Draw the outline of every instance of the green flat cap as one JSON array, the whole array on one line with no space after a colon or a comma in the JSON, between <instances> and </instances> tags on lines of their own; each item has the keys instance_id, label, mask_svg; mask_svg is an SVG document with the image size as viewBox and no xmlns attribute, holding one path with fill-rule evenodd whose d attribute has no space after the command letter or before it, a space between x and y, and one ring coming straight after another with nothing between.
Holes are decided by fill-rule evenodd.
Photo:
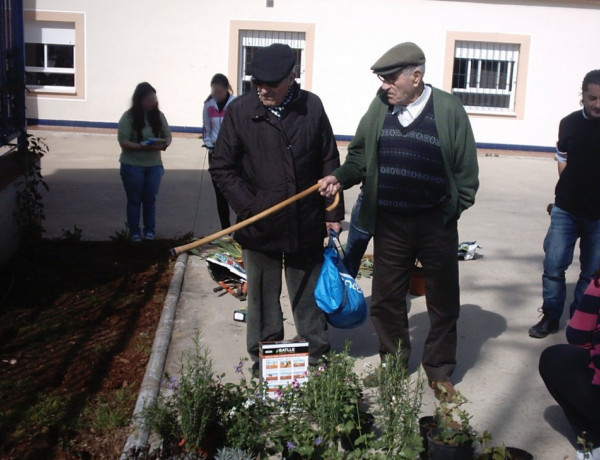
<instances>
[{"instance_id":1,"label":"green flat cap","mask_svg":"<svg viewBox=\"0 0 600 460\"><path fill-rule=\"evenodd\" d=\"M375 73L381 75L389 75L399 70L404 67L412 65L423 65L426 61L425 56L421 48L412 42L404 42L393 47L380 57L370 69Z\"/></svg>"}]
</instances>

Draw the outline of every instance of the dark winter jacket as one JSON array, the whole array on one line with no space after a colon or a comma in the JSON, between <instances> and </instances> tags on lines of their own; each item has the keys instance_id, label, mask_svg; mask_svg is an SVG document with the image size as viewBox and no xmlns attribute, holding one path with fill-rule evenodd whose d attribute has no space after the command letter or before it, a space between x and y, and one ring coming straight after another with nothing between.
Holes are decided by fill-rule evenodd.
<instances>
[{"instance_id":1,"label":"dark winter jacket","mask_svg":"<svg viewBox=\"0 0 600 460\"><path fill-rule=\"evenodd\" d=\"M210 173L215 184L219 188L238 217L238 221L244 220L292 196L317 183L319 179L332 173L339 165L339 155L330 123L319 98L312 93L302 90L296 84L294 99L286 106L281 119L274 115L260 102L257 93L253 91L238 98L228 107L210 164ZM296 253L306 250L322 247L326 231L325 223L341 221L344 216L343 199L334 211L326 212L324 207L332 201L315 193L237 232L234 237L244 248L271 253Z\"/></svg>"}]
</instances>

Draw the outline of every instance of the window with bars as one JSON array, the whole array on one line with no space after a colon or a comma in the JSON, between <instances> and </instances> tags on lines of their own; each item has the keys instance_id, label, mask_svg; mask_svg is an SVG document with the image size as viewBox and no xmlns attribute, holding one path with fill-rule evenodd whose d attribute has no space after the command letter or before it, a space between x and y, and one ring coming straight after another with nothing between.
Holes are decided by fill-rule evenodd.
<instances>
[{"instance_id":1,"label":"window with bars","mask_svg":"<svg viewBox=\"0 0 600 460\"><path fill-rule=\"evenodd\" d=\"M26 20L25 25L25 58L26 84L30 89L60 92L75 92L75 24L68 22L46 21L34 21Z\"/></svg>"},{"instance_id":2,"label":"window with bars","mask_svg":"<svg viewBox=\"0 0 600 460\"><path fill-rule=\"evenodd\" d=\"M513 113L515 109L515 100L520 44L456 40L455 44L454 61L452 77L452 93L458 97L468 111Z\"/></svg>"},{"instance_id":3,"label":"window with bars","mask_svg":"<svg viewBox=\"0 0 600 460\"><path fill-rule=\"evenodd\" d=\"M294 71L296 75L296 80L302 87L304 82L306 52L306 34L302 32L268 31L260 30L239 30L239 66L238 87L241 95L251 90L251 64L254 53L259 49L270 45L274 43L283 43L289 45L295 54L296 64Z\"/></svg>"}]
</instances>

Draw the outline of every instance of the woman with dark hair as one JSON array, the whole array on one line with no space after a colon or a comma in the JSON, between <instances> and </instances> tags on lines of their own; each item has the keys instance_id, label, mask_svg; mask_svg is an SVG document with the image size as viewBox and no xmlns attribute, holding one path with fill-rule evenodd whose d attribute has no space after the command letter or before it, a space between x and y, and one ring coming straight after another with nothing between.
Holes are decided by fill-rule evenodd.
<instances>
[{"instance_id":1,"label":"woman with dark hair","mask_svg":"<svg viewBox=\"0 0 600 460\"><path fill-rule=\"evenodd\" d=\"M540 357L539 372L548 390L563 410L577 437L585 439L589 452L577 449L576 459L600 460L600 286L600 271L594 275L594 279L587 288L570 321L566 332L568 344L560 344L546 348Z\"/></svg>"},{"instance_id":2,"label":"woman with dark hair","mask_svg":"<svg viewBox=\"0 0 600 460\"><path fill-rule=\"evenodd\" d=\"M208 149L209 159L209 163L212 156L216 140L228 106L235 98L232 93L232 89L226 76L217 72L210 81L211 93L204 102L203 117L203 134L204 146ZM229 206L225 198L221 192L213 183L216 197L217 209L222 230L230 226L230 221L229 217L230 213Z\"/></svg>"},{"instance_id":3,"label":"woman with dark hair","mask_svg":"<svg viewBox=\"0 0 600 460\"><path fill-rule=\"evenodd\" d=\"M159 109L156 91L149 83L144 82L137 85L133 95L131 108L124 113L119 121L118 128L118 140L122 150L119 160L121 164L120 171L127 197L127 224L131 239L135 242L141 241L142 235L140 228L140 214L143 209L144 238L150 241L155 238L155 215L156 199L161 180L164 173L161 156L161 152L167 149L171 143L172 139L170 128L164 115Z\"/></svg>"}]
</instances>

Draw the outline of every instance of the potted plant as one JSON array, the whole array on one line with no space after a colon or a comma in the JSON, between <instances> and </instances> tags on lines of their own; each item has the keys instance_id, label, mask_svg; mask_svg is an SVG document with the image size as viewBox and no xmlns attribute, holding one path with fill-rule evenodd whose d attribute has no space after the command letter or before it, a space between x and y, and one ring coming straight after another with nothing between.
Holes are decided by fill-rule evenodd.
<instances>
[{"instance_id":1,"label":"potted plant","mask_svg":"<svg viewBox=\"0 0 600 460\"><path fill-rule=\"evenodd\" d=\"M420 460L428 460L428 441L427 436L430 431L437 428L437 423L434 416L424 416L419 419L419 430L423 443L423 450L420 454Z\"/></svg>"},{"instance_id":2,"label":"potted plant","mask_svg":"<svg viewBox=\"0 0 600 460\"><path fill-rule=\"evenodd\" d=\"M470 420L471 416L461 407L468 401L459 393L452 398L442 400L437 408L434 415L437 428L430 430L427 436L429 449L428 454L430 460L472 460L474 454L473 443L478 439L477 434L470 425Z\"/></svg>"},{"instance_id":3,"label":"potted plant","mask_svg":"<svg viewBox=\"0 0 600 460\"><path fill-rule=\"evenodd\" d=\"M533 455L521 449L513 447L501 446L489 446L492 439L491 434L486 430L480 440L484 448L482 454L478 456L478 460L533 460Z\"/></svg>"},{"instance_id":4,"label":"potted plant","mask_svg":"<svg viewBox=\"0 0 600 460\"><path fill-rule=\"evenodd\" d=\"M411 295L417 296L421 296L425 295L425 280L423 271L423 267L420 261L415 259L415 264L410 273L409 284L409 291Z\"/></svg>"}]
</instances>

